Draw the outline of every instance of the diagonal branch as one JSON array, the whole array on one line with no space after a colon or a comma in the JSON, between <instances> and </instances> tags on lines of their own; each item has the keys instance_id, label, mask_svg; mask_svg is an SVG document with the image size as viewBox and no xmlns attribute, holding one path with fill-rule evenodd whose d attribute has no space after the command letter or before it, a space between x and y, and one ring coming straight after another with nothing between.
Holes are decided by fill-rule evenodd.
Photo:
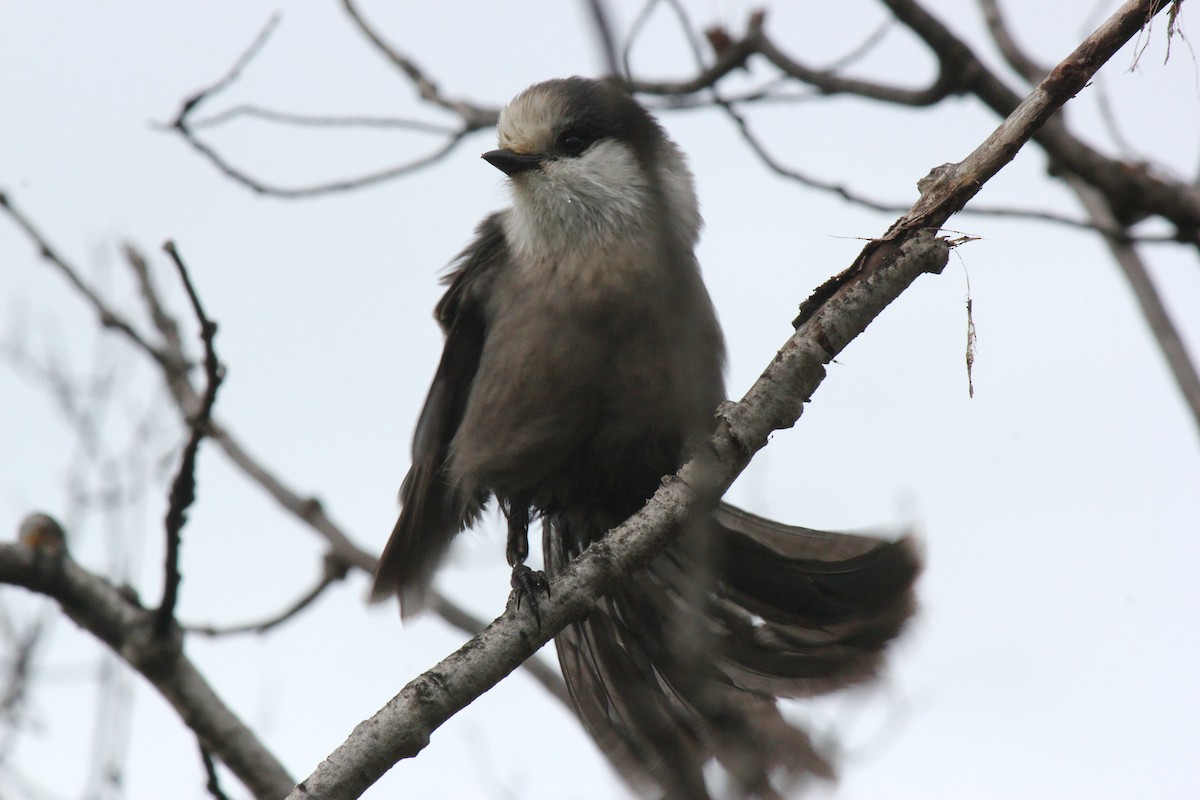
<instances>
[{"instance_id":1,"label":"diagonal branch","mask_svg":"<svg viewBox=\"0 0 1200 800\"><path fill-rule=\"evenodd\" d=\"M1018 104L988 139L960 163L942 168L934 178L936 191L925 192L913 209L900 220L894 228L913 230L931 226L938 227L963 207L1002 166L1010 161L1025 142L1038 136L1046 124L1064 103L1084 88L1096 71L1157 13L1167 6L1166 0L1130 0L1047 75L1031 94ZM907 0L884 0L890 4L907 4ZM1200 194L1197 209L1200 213Z\"/></svg>"},{"instance_id":2,"label":"diagonal branch","mask_svg":"<svg viewBox=\"0 0 1200 800\"><path fill-rule=\"evenodd\" d=\"M366 21L351 0L341 0L344 10L359 29L382 54L405 74L414 85L423 100L452 112L460 117L468 132L494 126L497 120L497 113L494 109L477 105L460 99L452 99L444 95L438 87L413 60L388 44Z\"/></svg>"},{"instance_id":3,"label":"diagonal branch","mask_svg":"<svg viewBox=\"0 0 1200 800\"><path fill-rule=\"evenodd\" d=\"M1039 129L1033 139L1051 157L1056 167L1077 174L1105 194L1116 217L1122 224L1129 224L1152 214L1168 219L1175 226L1178 240L1200 247L1200 188L1153 174L1149 170L1109 158L1069 132L1061 120L1054 120ZM939 58L954 64L961 74L969 76L967 89L998 115L1008 117L1019 105L1021 98L983 64L964 42L914 0L881 0L896 16L931 48ZM1159 0L1147 6L1147 21L1168 5L1175 9L1177 2Z\"/></svg>"},{"instance_id":4,"label":"diagonal branch","mask_svg":"<svg viewBox=\"0 0 1200 800\"><path fill-rule=\"evenodd\" d=\"M399 759L415 756L428 744L431 732L510 673L566 625L584 618L597 598L619 582L625 580L672 542L699 495L720 494L773 431L794 424L805 402L825 375L824 366L921 273L941 271L949 248L928 231L906 234L906 240L889 242L833 302L829 302L787 342L769 368L742 401L724 408L724 424L705 449L659 489L643 510L592 545L550 583L550 599L539 601L539 622L527 611L511 608L467 644L410 683L372 718L358 725L348 739L287 797L291 800L347 800L357 797Z\"/></svg>"},{"instance_id":5,"label":"diagonal branch","mask_svg":"<svg viewBox=\"0 0 1200 800\"><path fill-rule=\"evenodd\" d=\"M1131 243L1117 236L1105 235L1105 243L1126 278L1173 377L1200 433L1200 377L1182 336L1172 320L1142 258ZM1093 220L1099 225L1108 227L1118 225L1104 197L1096 190L1078 177L1067 175L1067 182L1075 192Z\"/></svg>"},{"instance_id":6,"label":"diagonal branch","mask_svg":"<svg viewBox=\"0 0 1200 800\"><path fill-rule=\"evenodd\" d=\"M207 748L222 761L259 800L279 800L295 782L272 754L224 703L183 652L180 631L174 627L166 638L154 635L155 613L140 606L129 594L76 564L66 552L36 545L0 543L0 583L16 585L54 598L69 618L109 646L113 652L141 674L161 693Z\"/></svg>"},{"instance_id":7,"label":"diagonal branch","mask_svg":"<svg viewBox=\"0 0 1200 800\"><path fill-rule=\"evenodd\" d=\"M597 598L668 546L697 498L726 488L773 431L794 425L825 374L825 367L923 272L939 273L946 263L949 245L932 234L997 172L1053 113L1071 98L1110 55L1137 32L1146 19L1161 8L1152 0L1130 0L1049 76L992 135L961 163L944 167L933 180L922 181L922 199L882 237L868 244L853 266L820 288L803 306L796 330L741 402L728 404L721 411L722 424L710 443L659 489L644 509L585 550L551 584L550 598L540 605L540 624L535 625L531 613L509 609L473 640L408 685L371 719L365 721L289 796L289 800L346 800L357 797L399 759L413 756L427 745L432 731L504 677L566 625L585 616Z\"/></svg>"},{"instance_id":8,"label":"diagonal branch","mask_svg":"<svg viewBox=\"0 0 1200 800\"><path fill-rule=\"evenodd\" d=\"M213 638L246 633L263 634L291 620L311 605L329 587L345 578L350 566L332 553L327 553L323 561L322 573L318 581L298 599L281 612L263 620L226 626L208 625L184 625L182 630Z\"/></svg>"},{"instance_id":9,"label":"diagonal branch","mask_svg":"<svg viewBox=\"0 0 1200 800\"><path fill-rule=\"evenodd\" d=\"M119 332L165 370L175 370L184 366L175 362L168 352L152 345L127 321L120 315L83 280L79 272L64 260L26 216L12 203L7 194L0 192L0 209L7 213L37 247L41 256L59 271L79 294L92 306L102 326Z\"/></svg>"}]
</instances>

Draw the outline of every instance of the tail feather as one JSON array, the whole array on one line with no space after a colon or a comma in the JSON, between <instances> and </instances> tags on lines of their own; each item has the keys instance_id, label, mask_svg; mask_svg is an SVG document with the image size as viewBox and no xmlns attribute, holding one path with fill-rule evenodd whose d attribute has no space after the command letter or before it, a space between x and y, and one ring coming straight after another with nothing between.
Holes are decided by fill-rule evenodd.
<instances>
[{"instance_id":1,"label":"tail feather","mask_svg":"<svg viewBox=\"0 0 1200 800\"><path fill-rule=\"evenodd\" d=\"M804 731L785 720L776 704L776 697L816 695L866 679L878 672L886 643L898 634L915 607L913 585L921 564L912 539L891 540L784 526L723 504L712 516L712 524L687 532L712 536L712 548L672 547L611 596L603 598L587 619L560 633L556 640L564 676L585 726L621 773L637 787L653 780L672 797L705 797L703 765L714 757L745 792L770 798L774 792L769 779L782 771L793 778L805 775L832 776L832 767ZM588 539L561 518L545 526L547 570L558 572ZM713 561L708 567L696 560L709 550ZM712 575L706 590L695 583Z\"/></svg>"}]
</instances>

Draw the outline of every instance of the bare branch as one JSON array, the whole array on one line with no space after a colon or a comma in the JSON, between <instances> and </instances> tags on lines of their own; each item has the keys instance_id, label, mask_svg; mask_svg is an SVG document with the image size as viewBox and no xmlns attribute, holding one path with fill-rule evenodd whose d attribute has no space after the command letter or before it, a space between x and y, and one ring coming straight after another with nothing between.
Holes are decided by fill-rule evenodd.
<instances>
[{"instance_id":1,"label":"bare branch","mask_svg":"<svg viewBox=\"0 0 1200 800\"><path fill-rule=\"evenodd\" d=\"M494 109L477 105L460 99L451 99L442 94L439 88L412 60L389 45L383 39L364 19L351 0L342 0L342 4L347 13L360 30L376 48L407 76L414 85L422 99L456 114L462 119L466 133L494 126L497 120L498 114Z\"/></svg>"},{"instance_id":2,"label":"bare branch","mask_svg":"<svg viewBox=\"0 0 1200 800\"><path fill-rule=\"evenodd\" d=\"M486 622L465 611L462 607L449 602L443 595L435 592L431 600L430 608L447 622L461 631L473 637L486 628ZM565 683L557 667L546 664L535 655L524 662L522 666L552 695L570 709L571 700Z\"/></svg>"},{"instance_id":3,"label":"bare branch","mask_svg":"<svg viewBox=\"0 0 1200 800\"><path fill-rule=\"evenodd\" d=\"M808 175L781 163L767 150L750 128L747 119L729 102L718 100L717 104L732 120L751 149L768 168L780 176L793 180L805 186L836 195L850 202L873 210L900 213L904 212L909 206L878 201L861 195L838 183L828 182Z\"/></svg>"},{"instance_id":4,"label":"bare branch","mask_svg":"<svg viewBox=\"0 0 1200 800\"><path fill-rule=\"evenodd\" d=\"M263 48L280 21L279 14L273 14L251 44L235 62L228 72L214 83L200 90L184 101L177 115L173 125L182 129L186 126L186 121L195 110L208 99L224 90L234 83L245 69Z\"/></svg>"},{"instance_id":5,"label":"bare branch","mask_svg":"<svg viewBox=\"0 0 1200 800\"><path fill-rule=\"evenodd\" d=\"M164 341L165 349L174 359L175 363L182 364L187 363L178 324L159 299L147 262L139 250L127 241L123 249L126 260L133 272L139 287L141 296L154 326ZM182 375L186 378L186 372Z\"/></svg>"},{"instance_id":6,"label":"bare branch","mask_svg":"<svg viewBox=\"0 0 1200 800\"><path fill-rule=\"evenodd\" d=\"M0 544L0 583L15 585L55 598L67 616L109 646L112 651L142 675L165 697L200 739L259 800L277 800L289 791L294 782L277 760L221 700L183 653L178 628L165 638L154 635L155 613L138 605L131 595L76 564L65 551L56 553L22 544Z\"/></svg>"},{"instance_id":7,"label":"bare branch","mask_svg":"<svg viewBox=\"0 0 1200 800\"><path fill-rule=\"evenodd\" d=\"M746 33L737 40L722 28L712 28L706 33L717 54L717 60L710 66L699 65L698 74L690 79L674 82L631 81L630 85L635 91L659 95L687 95L714 88L718 82L735 69L743 66L752 55L760 54L783 73L815 88L819 93L830 95L847 93L909 105L932 105L957 90L961 78L944 66L935 81L925 89L910 89L839 76L838 71L845 63L851 63L874 46L887 30L887 23L870 36L865 43L832 65L819 69L804 65L782 51L764 32L765 13L756 12L750 17ZM672 2L683 25L690 30L686 14Z\"/></svg>"},{"instance_id":8,"label":"bare branch","mask_svg":"<svg viewBox=\"0 0 1200 800\"><path fill-rule=\"evenodd\" d=\"M758 51L777 68L788 75L814 87L824 95L849 94L896 104L912 106L929 106L962 91L965 77L943 62L934 81L924 88L913 89L860 79L843 77L835 70L815 69L802 64L784 52L763 34L758 44Z\"/></svg>"},{"instance_id":9,"label":"bare branch","mask_svg":"<svg viewBox=\"0 0 1200 800\"><path fill-rule=\"evenodd\" d=\"M1023 143L1033 137L1062 106L1084 87L1098 69L1155 14L1166 6L1161 0L1129 0L1122 7L1046 76L1039 86L1014 109L988 139L959 164L948 165L937 174L932 189L923 193L921 201L896 224L900 228L939 226L947 219L962 208L1002 166L1009 162ZM908 5L908 0L883 0L891 5Z\"/></svg>"},{"instance_id":10,"label":"bare branch","mask_svg":"<svg viewBox=\"0 0 1200 800\"><path fill-rule=\"evenodd\" d=\"M1149 271L1134 246L1120 237L1105 236L1105 243L1127 279L1160 350L1200 433L1200 376L1183 340L1150 276ZM1097 224L1112 228L1118 224L1105 199L1098 191L1077 176L1067 176L1066 180Z\"/></svg>"},{"instance_id":11,"label":"bare branch","mask_svg":"<svg viewBox=\"0 0 1200 800\"><path fill-rule=\"evenodd\" d=\"M744 66L750 56L756 52L765 16L761 11L751 15L745 36L736 40L727 37L722 47L716 54L716 59L711 65L700 68L694 77L681 81L662 81L630 80L629 85L631 91L648 94L661 95L687 95L710 89L721 79L733 71Z\"/></svg>"},{"instance_id":12,"label":"bare branch","mask_svg":"<svg viewBox=\"0 0 1200 800\"><path fill-rule=\"evenodd\" d=\"M385 120L352 116L340 118L286 114L244 105L195 121L192 116L209 100L233 84L262 49L278 23L278 16L273 16L254 41L223 77L186 99L168 127L177 131L192 148L226 176L259 194L288 198L309 197L353 190L398 178L436 163L448 156L469 133L494 124L497 116L496 111L448 101L442 104L460 114L464 123L458 127L443 126L408 120ZM331 127L392 127L436 133L446 137L445 142L425 155L404 163L354 177L301 186L280 186L257 178L238 167L197 136L197 130L222 124L237 116L254 116L278 123ZM385 46L367 27L347 1L352 17L374 41L397 59L405 60ZM407 61L412 71L408 74L421 74Z\"/></svg>"},{"instance_id":13,"label":"bare branch","mask_svg":"<svg viewBox=\"0 0 1200 800\"><path fill-rule=\"evenodd\" d=\"M202 625L182 625L183 630L214 638L245 633L262 634L292 619L308 607L329 587L335 583L344 580L349 571L350 565L342 561L333 553L327 553L324 559L322 575L314 586L282 612L261 621L228 626ZM482 629L482 624L476 630Z\"/></svg>"},{"instance_id":14,"label":"bare branch","mask_svg":"<svg viewBox=\"0 0 1200 800\"><path fill-rule=\"evenodd\" d=\"M858 45L823 68L824 72L837 72L845 69L863 58L877 47L895 26L895 19L887 18Z\"/></svg>"},{"instance_id":15,"label":"bare branch","mask_svg":"<svg viewBox=\"0 0 1200 800\"><path fill-rule=\"evenodd\" d=\"M355 190L402 177L440 162L452 152L474 128L464 128L447 137L445 142L425 155L391 167L353 177L314 184L295 186L282 186L258 179L236 166L194 135L188 127L180 130L188 144L228 177L259 194L292 199L324 195Z\"/></svg>"},{"instance_id":16,"label":"bare branch","mask_svg":"<svg viewBox=\"0 0 1200 800\"><path fill-rule=\"evenodd\" d=\"M14 734L28 722L27 713L36 657L45 640L47 618L42 616L20 630L4 628L5 655L0 663L0 720L6 733L0 740L0 764L7 762L17 738Z\"/></svg>"},{"instance_id":17,"label":"bare branch","mask_svg":"<svg viewBox=\"0 0 1200 800\"><path fill-rule=\"evenodd\" d=\"M188 509L195 500L195 467L200 444L207 433L218 389L223 379L223 369L216 355L214 341L217 327L206 314L185 266L173 242L167 242L163 247L173 261L190 300L201 330L200 334L204 347L204 366L206 385L199 408L194 416L189 419L190 435L184 448L178 471L173 481L169 496L169 505L164 522L166 535L165 573L162 599L155 616L155 634L163 638L170 632L181 579L178 562L182 527L186 524Z\"/></svg>"},{"instance_id":18,"label":"bare branch","mask_svg":"<svg viewBox=\"0 0 1200 800\"><path fill-rule=\"evenodd\" d=\"M132 342L136 347L149 356L164 369L179 369L166 352L153 346L109 305L80 276L80 272L63 259L50 245L47 240L25 215L14 206L7 194L0 192L0 208L7 213L36 245L42 258L54 266L92 307L96 313L102 327L117 330Z\"/></svg>"},{"instance_id":19,"label":"bare branch","mask_svg":"<svg viewBox=\"0 0 1200 800\"><path fill-rule=\"evenodd\" d=\"M630 27L621 53L622 75L628 86L633 84L633 72L630 61L633 48L658 4L658 0L646 0ZM688 45L697 69L702 69L704 65L704 58L695 29L686 10L678 0L668 0L668 4L679 22L680 31Z\"/></svg>"},{"instance_id":20,"label":"bare branch","mask_svg":"<svg viewBox=\"0 0 1200 800\"><path fill-rule=\"evenodd\" d=\"M1200 246L1200 190L1196 187L1152 174L1148 169L1106 157L1069 132L1061 120L1052 120L1037 131L1033 138L1049 155L1058 168L1078 174L1105 194L1116 217L1124 225L1152 215L1158 215L1170 221L1178 231L1177 240ZM1022 99L985 66L969 47L914 0L880 0L893 10L896 17L926 43L945 64L949 64L967 79L967 89L997 114L1008 117L1017 107ZM1147 7L1147 14L1154 14L1174 2L1157 0ZM1078 58L1063 63L1089 63L1100 53L1080 54Z\"/></svg>"},{"instance_id":21,"label":"bare branch","mask_svg":"<svg viewBox=\"0 0 1200 800\"><path fill-rule=\"evenodd\" d=\"M296 127L398 129L445 136L457 135L459 129L452 126L405 118L361 116L350 115L342 116L309 115L278 111L251 105L235 105L210 116L191 121L190 127L193 131L206 128L215 128L243 117L258 119L268 122Z\"/></svg>"},{"instance_id":22,"label":"bare branch","mask_svg":"<svg viewBox=\"0 0 1200 800\"><path fill-rule=\"evenodd\" d=\"M842 184L814 177L782 163L764 146L751 129L746 118L731 101L717 100L716 104L731 118L749 147L768 169L780 176L816 190L835 195L850 203L881 212L902 213L909 208L904 204L879 200L865 196ZM1061 225L1098 232L1128 241L1169 243L1179 241L1175 235L1134 235L1121 226L1103 226L1094 221L1082 220L1055 211L993 206L966 206L960 213L982 216L1017 218Z\"/></svg>"},{"instance_id":23,"label":"bare branch","mask_svg":"<svg viewBox=\"0 0 1200 800\"><path fill-rule=\"evenodd\" d=\"M981 9L990 34L1006 62L1031 85L1035 85L1043 79L1048 72L1048 68L1033 61L1023 49L1018 46L1004 16L999 7L998 0L977 0Z\"/></svg>"}]
</instances>

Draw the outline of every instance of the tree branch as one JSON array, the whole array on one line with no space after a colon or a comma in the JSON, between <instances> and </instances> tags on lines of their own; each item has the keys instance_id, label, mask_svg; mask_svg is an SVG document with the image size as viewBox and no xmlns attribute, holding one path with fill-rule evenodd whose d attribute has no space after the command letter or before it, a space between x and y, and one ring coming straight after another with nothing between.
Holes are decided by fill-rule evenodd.
<instances>
[{"instance_id":1,"label":"tree branch","mask_svg":"<svg viewBox=\"0 0 1200 800\"><path fill-rule=\"evenodd\" d=\"M175 370L184 366L174 363L168 353L151 345L132 325L125 320L84 281L77 270L68 264L51 246L45 237L21 211L15 207L6 193L0 191L0 209L7 213L34 243L42 257L57 269L94 310L102 327L117 330L165 370Z\"/></svg>"},{"instance_id":2,"label":"tree branch","mask_svg":"<svg viewBox=\"0 0 1200 800\"><path fill-rule=\"evenodd\" d=\"M937 190L924 193L914 208L896 224L902 228L938 227L963 207L1002 166L1010 161L1026 140L1038 137L1051 117L1070 99L1085 87L1097 70L1156 14L1167 6L1165 0L1130 0L1049 73L1034 91L1016 106L1000 126L964 161L940 170L934 177ZM883 0L893 6L909 6L908 0ZM1200 214L1200 195L1196 211Z\"/></svg>"},{"instance_id":3,"label":"tree branch","mask_svg":"<svg viewBox=\"0 0 1200 800\"><path fill-rule=\"evenodd\" d=\"M1050 71L1046 67L1033 61L1017 43L999 6L998 0L977 0L993 41L1008 64L1031 85L1038 83Z\"/></svg>"},{"instance_id":4,"label":"tree branch","mask_svg":"<svg viewBox=\"0 0 1200 800\"><path fill-rule=\"evenodd\" d=\"M441 100L440 104L462 116L463 124L455 128L427 124L408 120L386 122L388 126L436 132L446 137L444 143L422 157L388 168L350 178L303 186L280 186L258 179L236 166L197 136L197 129L214 127L241 115L251 115L277 122L299 125L381 127L381 120L356 117L336 118L316 118L270 112L253 107L240 106L201 120L192 119L201 106L234 83L263 48L278 23L278 15L274 15L224 76L184 100L168 128L176 130L192 148L226 176L259 194L288 198L307 197L354 190L403 176L436 163L449 155L468 134L495 123L497 112L464 103L445 101L436 92L436 87L427 81L420 83L423 98ZM415 80L422 77L416 67L386 45L369 28L347 0L345 6L361 29L398 64L408 64L407 74ZM433 93L426 98L427 89Z\"/></svg>"},{"instance_id":5,"label":"tree branch","mask_svg":"<svg viewBox=\"0 0 1200 800\"><path fill-rule=\"evenodd\" d=\"M314 586L282 612L260 621L227 626L207 625L182 625L183 630L213 638L246 633L263 634L292 619L308 607L330 586L345 579L350 566L332 553L327 553L323 561L323 568L321 576Z\"/></svg>"},{"instance_id":6,"label":"tree branch","mask_svg":"<svg viewBox=\"0 0 1200 800\"><path fill-rule=\"evenodd\" d=\"M15 208L4 194L0 192L0 207L12 217L46 257L88 301L104 326L122 333L160 367L168 389L185 418L190 418L200 410L202 401L188 375L189 363L184 353L178 323L165 308L144 258L133 246L126 245L125 252L152 323L163 340L162 347L156 347L138 333L131 323L113 309L79 277L79 271L57 254L34 224ZM377 562L376 556L360 547L329 517L318 498L297 493L248 452L230 432L216 420L209 418L206 435L220 446L232 463L283 507L320 535L330 547L326 562L333 560L373 575ZM477 634L485 625L443 595L435 592L432 604L446 622L469 636ZM540 662L531 662L530 673L557 699L568 700L562 679L556 672Z\"/></svg>"},{"instance_id":7,"label":"tree branch","mask_svg":"<svg viewBox=\"0 0 1200 800\"><path fill-rule=\"evenodd\" d=\"M802 306L796 330L741 402L725 404L720 415L723 422L709 444L657 491L643 510L590 546L551 582L550 598L539 605L540 624L535 625L528 610L518 613L511 607L472 641L409 684L372 718L364 722L289 796L289 800L344 800L357 797L399 759L413 756L425 747L433 730L504 677L566 625L583 618L598 597L667 547L699 497L725 490L773 431L794 425L825 374L825 367L923 272L939 273L946 263L949 245L932 234L948 217L963 206L1056 109L1072 97L1096 69L1148 19L1154 0L1130 0L1062 64L987 140L960 164L944 166L935 179L922 182L922 199L881 238L868 244L853 266L824 285Z\"/></svg>"},{"instance_id":8,"label":"tree branch","mask_svg":"<svg viewBox=\"0 0 1200 800\"><path fill-rule=\"evenodd\" d=\"M1173 322L1144 262L1133 245L1120 237L1105 235L1104 240L1112 255L1125 276L1173 377L1200 433L1200 376L1178 329ZM1066 180L1096 223L1105 227L1118 225L1102 194L1076 176L1067 176Z\"/></svg>"},{"instance_id":9,"label":"tree branch","mask_svg":"<svg viewBox=\"0 0 1200 800\"><path fill-rule=\"evenodd\" d=\"M1176 227L1178 241L1200 246L1200 188L1152 174L1148 170L1107 157L1070 133L1060 119L1040 127L1033 138L1049 155L1057 167L1077 174L1104 193L1117 219L1124 225L1152 215L1162 216ZM953 64L960 73L969 77L967 89L997 114L1008 117L1020 104L1020 96L993 74L968 47L914 0L880 0L892 10L896 17L922 39L944 61ZM1177 3L1160 0L1146 5L1144 21L1148 21L1163 8ZM1126 20L1126 24L1137 24L1139 20ZM1064 64L1076 63L1069 58ZM1059 72L1059 78L1069 77Z\"/></svg>"},{"instance_id":10,"label":"tree branch","mask_svg":"<svg viewBox=\"0 0 1200 800\"><path fill-rule=\"evenodd\" d=\"M277 800L288 792L294 782L277 760L222 701L183 652L180 631L173 627L168 637L154 635L155 613L142 607L129 593L77 565L63 549L59 551L22 544L0 544L0 582L20 586L55 599L69 618L109 646L114 653L142 675L162 694L210 752L219 757L258 800Z\"/></svg>"},{"instance_id":11,"label":"tree branch","mask_svg":"<svg viewBox=\"0 0 1200 800\"><path fill-rule=\"evenodd\" d=\"M444 95L436 84L418 67L414 61L391 46L367 23L351 0L342 0L342 5L348 15L359 29L375 47L382 54L405 74L414 85L423 100L452 112L461 118L467 132L495 126L499 113L491 108L481 106L459 99L452 99Z\"/></svg>"},{"instance_id":12,"label":"tree branch","mask_svg":"<svg viewBox=\"0 0 1200 800\"><path fill-rule=\"evenodd\" d=\"M214 341L217 327L206 314L185 266L173 242L167 242L163 248L173 260L200 326L200 335L204 349L204 368L206 384L197 412L188 418L190 433L182 454L178 471L172 483L164 524L166 536L164 584L162 598L155 615L155 634L165 637L171 629L181 576L178 565L182 529L187 519L187 510L195 502L195 469L200 445L206 434L224 371L216 355Z\"/></svg>"},{"instance_id":13,"label":"tree branch","mask_svg":"<svg viewBox=\"0 0 1200 800\"><path fill-rule=\"evenodd\" d=\"M825 304L790 340L744 399L724 408L723 423L710 445L660 488L642 511L590 546L550 583L550 598L539 602L539 624L528 610L510 608L470 642L410 683L372 718L364 722L289 796L289 800L346 800L357 797L399 759L414 756L428 744L430 734L454 714L497 683L569 623L583 619L600 595L625 579L669 545L700 495L720 494L774 430L794 424L805 402L825 375L825 365L922 272L939 272L946 262L947 245L925 230L873 251L878 255L834 300Z\"/></svg>"}]
</instances>

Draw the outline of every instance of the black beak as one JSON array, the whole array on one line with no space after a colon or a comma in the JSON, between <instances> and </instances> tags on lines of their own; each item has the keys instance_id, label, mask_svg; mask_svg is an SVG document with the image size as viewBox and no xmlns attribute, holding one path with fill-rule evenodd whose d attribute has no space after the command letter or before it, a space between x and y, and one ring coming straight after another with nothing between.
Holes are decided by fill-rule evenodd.
<instances>
[{"instance_id":1,"label":"black beak","mask_svg":"<svg viewBox=\"0 0 1200 800\"><path fill-rule=\"evenodd\" d=\"M543 160L542 156L521 154L508 149L498 149L481 154L482 158L490 164L509 176L539 168Z\"/></svg>"}]
</instances>

